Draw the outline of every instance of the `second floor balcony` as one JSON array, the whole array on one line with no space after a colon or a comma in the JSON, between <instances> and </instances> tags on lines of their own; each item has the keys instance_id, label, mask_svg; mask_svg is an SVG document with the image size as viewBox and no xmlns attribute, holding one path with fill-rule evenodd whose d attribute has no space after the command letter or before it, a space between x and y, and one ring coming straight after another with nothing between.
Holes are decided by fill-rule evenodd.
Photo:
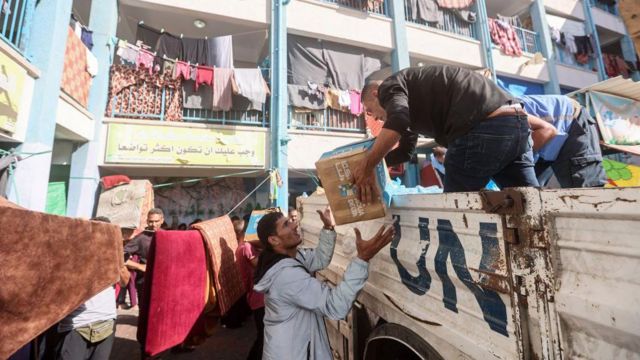
<instances>
[{"instance_id":1,"label":"second floor balcony","mask_svg":"<svg viewBox=\"0 0 640 360\"><path fill-rule=\"evenodd\" d=\"M418 5L419 1L413 0L404 0L405 14L405 18L408 23L423 25L433 29L444 31L453 34L474 39L478 39L475 21L475 5L468 9L461 11L443 8L432 9L426 10Z\"/></svg>"}]
</instances>

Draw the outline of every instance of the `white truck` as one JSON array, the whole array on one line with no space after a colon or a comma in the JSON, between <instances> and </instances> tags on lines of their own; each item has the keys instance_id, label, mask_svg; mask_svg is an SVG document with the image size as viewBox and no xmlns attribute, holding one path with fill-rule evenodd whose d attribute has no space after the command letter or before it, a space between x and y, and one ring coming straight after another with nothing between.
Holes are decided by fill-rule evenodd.
<instances>
[{"instance_id":1,"label":"white truck","mask_svg":"<svg viewBox=\"0 0 640 360\"><path fill-rule=\"evenodd\" d=\"M346 321L327 321L334 357L340 359L640 359L640 188L542 190L533 188L516 188L498 192L462 193L395 196L385 218L337 227L338 237L334 256L330 266L316 276L334 284L339 281L351 258L356 255L353 227L359 227L365 238L371 237L382 224L396 224L396 235L392 243L371 261L368 281ZM322 225L315 212L327 205L326 196L316 193L302 201L302 228L305 245L314 247Z\"/></svg>"}]
</instances>

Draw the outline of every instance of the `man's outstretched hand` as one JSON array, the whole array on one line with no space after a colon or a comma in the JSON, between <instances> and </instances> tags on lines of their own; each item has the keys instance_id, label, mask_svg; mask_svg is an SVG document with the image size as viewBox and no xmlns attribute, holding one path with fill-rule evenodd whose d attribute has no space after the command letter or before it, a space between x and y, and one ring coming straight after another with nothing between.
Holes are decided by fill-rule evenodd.
<instances>
[{"instance_id":1,"label":"man's outstretched hand","mask_svg":"<svg viewBox=\"0 0 640 360\"><path fill-rule=\"evenodd\" d=\"M393 226L386 227L381 226L376 235L372 238L368 240L363 240L359 229L354 228L356 239L357 256L361 259L368 262L371 259L392 240L395 233Z\"/></svg>"}]
</instances>

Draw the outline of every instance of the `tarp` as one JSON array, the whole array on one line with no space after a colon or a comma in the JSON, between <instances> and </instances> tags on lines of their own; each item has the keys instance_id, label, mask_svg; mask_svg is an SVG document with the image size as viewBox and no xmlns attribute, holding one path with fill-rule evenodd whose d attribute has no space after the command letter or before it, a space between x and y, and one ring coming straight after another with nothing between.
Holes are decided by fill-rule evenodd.
<instances>
[{"instance_id":1,"label":"tarp","mask_svg":"<svg viewBox=\"0 0 640 360\"><path fill-rule=\"evenodd\" d=\"M629 187L640 186L640 167L608 159L603 159L603 165L609 182L604 187Z\"/></svg>"}]
</instances>

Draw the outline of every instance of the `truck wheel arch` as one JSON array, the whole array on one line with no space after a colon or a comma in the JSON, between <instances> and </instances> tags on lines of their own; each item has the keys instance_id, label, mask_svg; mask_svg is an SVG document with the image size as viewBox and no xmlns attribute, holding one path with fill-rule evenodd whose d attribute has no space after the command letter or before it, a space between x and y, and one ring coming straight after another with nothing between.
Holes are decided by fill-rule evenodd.
<instances>
[{"instance_id":1,"label":"truck wheel arch","mask_svg":"<svg viewBox=\"0 0 640 360\"><path fill-rule=\"evenodd\" d=\"M407 356L416 355L412 358L423 360L445 360L433 347L418 335L412 331L398 324L390 323L384 323L373 330L367 338L363 358L365 360L376 360L389 359L389 354L393 354L398 359L407 359Z\"/></svg>"}]
</instances>

